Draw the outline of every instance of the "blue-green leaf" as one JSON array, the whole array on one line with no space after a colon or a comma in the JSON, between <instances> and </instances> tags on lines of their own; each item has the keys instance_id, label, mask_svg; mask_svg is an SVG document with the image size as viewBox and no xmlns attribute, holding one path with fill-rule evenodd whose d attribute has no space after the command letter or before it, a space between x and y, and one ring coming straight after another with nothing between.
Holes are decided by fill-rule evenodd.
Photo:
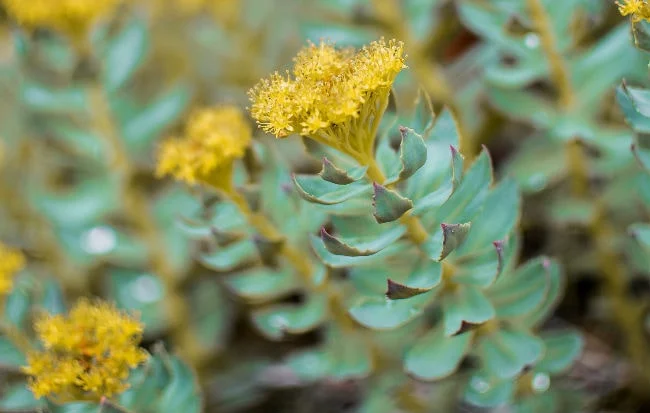
<instances>
[{"instance_id":1,"label":"blue-green leaf","mask_svg":"<svg viewBox=\"0 0 650 413\"><path fill-rule=\"evenodd\" d=\"M149 45L147 29L145 20L133 18L114 38L110 39L105 49L103 62L104 66L102 74L104 83L107 89L113 91L119 88L127 81L131 78L133 74L145 57Z\"/></svg>"},{"instance_id":2,"label":"blue-green leaf","mask_svg":"<svg viewBox=\"0 0 650 413\"><path fill-rule=\"evenodd\" d=\"M442 297L444 332L446 337L457 333L461 329L463 322L474 324L483 323L495 317L495 310L483 293L477 287L466 285L457 285L455 289Z\"/></svg>"},{"instance_id":3,"label":"blue-green leaf","mask_svg":"<svg viewBox=\"0 0 650 413\"><path fill-rule=\"evenodd\" d=\"M304 199L310 202L326 205L338 204L352 198L366 194L370 195L371 187L369 184L362 182L356 182L346 185L339 185L325 180L319 176L303 175L293 175L293 181L299 195Z\"/></svg>"},{"instance_id":4,"label":"blue-green leaf","mask_svg":"<svg viewBox=\"0 0 650 413\"><path fill-rule=\"evenodd\" d=\"M531 365L537 361L543 356L544 348L544 344L542 340L530 334L519 330L502 328L482 338L477 347L477 353L485 370L491 375L503 379L512 378L518 374L527 366Z\"/></svg>"},{"instance_id":5,"label":"blue-green leaf","mask_svg":"<svg viewBox=\"0 0 650 413\"><path fill-rule=\"evenodd\" d=\"M269 301L280 297L292 291L299 284L294 271L286 269L281 271L275 271L262 267L260 267L228 276L225 280L226 286L232 290L239 296L249 301L257 303Z\"/></svg>"},{"instance_id":6,"label":"blue-green leaf","mask_svg":"<svg viewBox=\"0 0 650 413\"><path fill-rule=\"evenodd\" d=\"M346 185L359 180L364 177L367 169L367 167L359 167L353 168L348 171L339 168L330 161L329 161L327 157L323 157L322 164L322 169L319 174L321 178L329 182L340 185Z\"/></svg>"},{"instance_id":7,"label":"blue-green leaf","mask_svg":"<svg viewBox=\"0 0 650 413\"><path fill-rule=\"evenodd\" d=\"M382 223L392 222L398 219L413 207L412 201L401 196L401 195L394 191L376 183L373 183L374 193L373 197L374 215L377 222Z\"/></svg>"},{"instance_id":8,"label":"blue-green leaf","mask_svg":"<svg viewBox=\"0 0 650 413\"><path fill-rule=\"evenodd\" d=\"M201 263L207 267L219 271L229 271L243 264L258 260L259 256L257 248L253 241L246 239L231 244L224 247L218 247L214 252L202 254L200 258Z\"/></svg>"},{"instance_id":9,"label":"blue-green leaf","mask_svg":"<svg viewBox=\"0 0 650 413\"><path fill-rule=\"evenodd\" d=\"M562 372L569 368L572 363L576 360L583 348L583 341L581 336L576 331L566 331L542 333L542 338L544 342L546 350L544 356L536 366L536 370L547 372L553 374L557 374Z\"/></svg>"},{"instance_id":10,"label":"blue-green leaf","mask_svg":"<svg viewBox=\"0 0 650 413\"><path fill-rule=\"evenodd\" d=\"M402 226L395 226L395 227L375 237L362 237L351 239L340 239L333 236L328 233L325 228L321 228L321 238L328 251L335 255L352 256L365 256L372 255L378 252L397 241L405 232L406 228Z\"/></svg>"},{"instance_id":11,"label":"blue-green leaf","mask_svg":"<svg viewBox=\"0 0 650 413\"><path fill-rule=\"evenodd\" d=\"M438 328L429 332L425 335L417 340L415 344L405 355L404 366L407 372L419 379L424 380L431 380L440 379L453 373L458 367L462 359L468 351L473 336L473 332L469 332L449 337L445 337L443 328Z\"/></svg>"},{"instance_id":12,"label":"blue-green leaf","mask_svg":"<svg viewBox=\"0 0 650 413\"><path fill-rule=\"evenodd\" d=\"M409 299L399 300L392 300L384 297L368 298L361 301L350 309L350 315L358 322L366 327L379 330L391 330L405 324L420 315L424 310L424 305L433 292L429 292Z\"/></svg>"},{"instance_id":13,"label":"blue-green leaf","mask_svg":"<svg viewBox=\"0 0 650 413\"><path fill-rule=\"evenodd\" d=\"M387 179L383 184L386 185L407 179L417 172L426 162L427 158L427 149L422 137L413 130L405 127L400 127L401 140L400 151L400 159L401 167L397 174Z\"/></svg>"},{"instance_id":14,"label":"blue-green leaf","mask_svg":"<svg viewBox=\"0 0 650 413\"><path fill-rule=\"evenodd\" d=\"M280 340L284 338L287 333L294 334L301 334L315 328L324 322L327 317L327 298L322 295L313 295L308 298L306 303L299 305L280 305L267 307L253 312L252 317L254 324L263 335L272 340Z\"/></svg>"}]
</instances>

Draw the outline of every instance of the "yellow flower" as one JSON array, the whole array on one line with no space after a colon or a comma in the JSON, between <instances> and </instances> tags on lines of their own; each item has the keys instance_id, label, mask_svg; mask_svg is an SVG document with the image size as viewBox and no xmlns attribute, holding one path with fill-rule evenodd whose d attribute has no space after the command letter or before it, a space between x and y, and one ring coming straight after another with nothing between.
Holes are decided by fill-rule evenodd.
<instances>
[{"instance_id":1,"label":"yellow flower","mask_svg":"<svg viewBox=\"0 0 650 413\"><path fill-rule=\"evenodd\" d=\"M143 331L143 325L137 320L117 309L111 304L103 302L91 302L82 298L67 316L59 315L44 315L35 322L35 330L44 350L29 352L27 359L28 365L22 370L30 376L29 387L37 398L47 396L59 401L86 400L96 400L124 391L128 386L125 381L128 377L130 370L148 358L146 351L138 347Z\"/></svg>"},{"instance_id":2,"label":"yellow flower","mask_svg":"<svg viewBox=\"0 0 650 413\"><path fill-rule=\"evenodd\" d=\"M249 93L252 104L250 111L261 128L277 137L299 134L336 148L352 156L360 162L366 161L371 154L376 130L387 105L391 87L398 73L405 67L404 62L403 43L393 40L386 43L382 38L356 52L350 49L337 49L331 44L322 42L317 45L311 43L295 57L292 74L281 75L277 72L266 79L261 80Z\"/></svg>"},{"instance_id":3,"label":"yellow flower","mask_svg":"<svg viewBox=\"0 0 650 413\"><path fill-rule=\"evenodd\" d=\"M243 114L238 108L229 106L206 108L197 111L191 115L185 129L183 138L171 139L163 143L159 151L159 158L156 172L157 176L170 175L179 180L192 184L199 182L225 189L231 184L233 162L243 156L251 141L252 131Z\"/></svg>"},{"instance_id":4,"label":"yellow flower","mask_svg":"<svg viewBox=\"0 0 650 413\"><path fill-rule=\"evenodd\" d=\"M20 24L29 29L44 27L53 29L69 35L78 36L86 33L91 26L101 18L110 14L123 0L0 0L4 4L8 14Z\"/></svg>"},{"instance_id":5,"label":"yellow flower","mask_svg":"<svg viewBox=\"0 0 650 413\"><path fill-rule=\"evenodd\" d=\"M624 3L616 2L619 10L620 14L624 16L631 15L631 19L633 23L638 22L642 20L650 20L650 8L645 0L622 0Z\"/></svg>"},{"instance_id":6,"label":"yellow flower","mask_svg":"<svg viewBox=\"0 0 650 413\"><path fill-rule=\"evenodd\" d=\"M25 259L21 252L6 246L0 243L0 296L10 292L13 286L13 276L25 266Z\"/></svg>"}]
</instances>

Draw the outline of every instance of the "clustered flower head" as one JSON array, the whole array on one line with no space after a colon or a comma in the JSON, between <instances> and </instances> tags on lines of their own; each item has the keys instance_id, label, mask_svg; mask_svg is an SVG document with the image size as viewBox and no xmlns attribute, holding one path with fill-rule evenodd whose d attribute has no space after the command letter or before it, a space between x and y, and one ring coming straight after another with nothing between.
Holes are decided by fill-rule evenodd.
<instances>
[{"instance_id":1,"label":"clustered flower head","mask_svg":"<svg viewBox=\"0 0 650 413\"><path fill-rule=\"evenodd\" d=\"M53 29L69 35L80 35L86 32L96 21L112 12L123 0L0 0L4 4L8 14L20 24L29 29L34 29L43 27Z\"/></svg>"},{"instance_id":2,"label":"clustered flower head","mask_svg":"<svg viewBox=\"0 0 650 413\"><path fill-rule=\"evenodd\" d=\"M13 286L13 279L16 273L22 269L25 264L25 258L21 252L0 243L0 296L10 292Z\"/></svg>"},{"instance_id":3,"label":"clustered flower head","mask_svg":"<svg viewBox=\"0 0 650 413\"><path fill-rule=\"evenodd\" d=\"M616 2L617 6L618 4L619 12L624 16L631 15L631 19L633 23L638 22L642 20L646 20L650 21L650 7L646 1L647 0L622 0L622 2Z\"/></svg>"},{"instance_id":4,"label":"clustered flower head","mask_svg":"<svg viewBox=\"0 0 650 413\"><path fill-rule=\"evenodd\" d=\"M28 365L22 369L30 376L29 387L37 398L46 396L58 401L85 400L98 400L124 391L128 387L126 383L130 370L147 359L147 352L138 346L143 334L143 323L105 302L91 302L82 298L67 316L61 315L44 315L35 322L35 331L43 347L43 351L31 351L27 358Z\"/></svg>"},{"instance_id":5,"label":"clustered flower head","mask_svg":"<svg viewBox=\"0 0 650 413\"><path fill-rule=\"evenodd\" d=\"M296 55L292 73L282 75L276 72L269 79L264 79L248 93L252 103L250 112L261 128L277 137L285 137L291 134L300 134L337 148L357 158L363 158L372 143L376 129L388 103L389 92L397 75L405 66L404 62L403 43L395 40L386 41L380 39L356 52L350 48L338 49L332 44L323 42L317 45L311 43Z\"/></svg>"},{"instance_id":6,"label":"clustered flower head","mask_svg":"<svg viewBox=\"0 0 650 413\"><path fill-rule=\"evenodd\" d=\"M221 188L230 184L233 162L243 156L251 141L252 131L241 110L236 107L224 106L222 107L206 108L195 111L190 117L182 138L172 138L163 143L159 151L159 157L156 174L159 176L170 175L179 180L192 184L199 182Z\"/></svg>"}]
</instances>

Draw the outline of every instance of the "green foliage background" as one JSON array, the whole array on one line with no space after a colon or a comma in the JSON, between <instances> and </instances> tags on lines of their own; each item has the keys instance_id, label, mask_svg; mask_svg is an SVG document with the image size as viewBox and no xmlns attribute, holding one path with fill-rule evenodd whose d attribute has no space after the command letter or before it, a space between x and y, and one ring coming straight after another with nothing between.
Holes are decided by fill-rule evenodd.
<instances>
[{"instance_id":1,"label":"green foliage background","mask_svg":"<svg viewBox=\"0 0 650 413\"><path fill-rule=\"evenodd\" d=\"M24 31L0 11L0 238L24 251L29 262L6 301L0 339L0 412L28 411L77 412L443 412L507 408L514 412L645 411L650 387L650 350L647 327L650 179L650 95L647 89L648 23L629 24L608 0L308 0L240 1L235 23L207 13L180 15L171 11L152 14L151 2L129 2L89 36L91 54L81 55L65 38L46 30ZM382 122L375 153L383 181L338 152L295 137L279 141L256 131L254 145L234 173L245 204L276 226L281 238L264 237L239 204L212 192L153 177L157 144L179 131L192 108L225 103L248 107L247 90L268 73L290 69L292 56L309 40L326 39L358 47L382 36L405 41L408 67L396 80L389 109ZM144 344L154 357L131 375L132 389L102 404L82 402L62 405L32 398L19 371L25 354L8 339L13 328L31 336L31 319L40 310L61 314L80 296L100 296L139 313L146 327ZM418 217L430 238L418 246L408 239L403 216ZM288 244L312 266L306 277L278 253Z\"/></svg>"}]
</instances>

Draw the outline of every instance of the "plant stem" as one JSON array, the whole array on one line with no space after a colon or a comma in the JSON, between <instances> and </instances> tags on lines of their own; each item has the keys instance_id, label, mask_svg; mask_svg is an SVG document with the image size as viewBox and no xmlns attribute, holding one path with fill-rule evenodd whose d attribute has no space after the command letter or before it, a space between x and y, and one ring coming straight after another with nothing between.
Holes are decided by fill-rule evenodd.
<instances>
[{"instance_id":1,"label":"plant stem","mask_svg":"<svg viewBox=\"0 0 650 413\"><path fill-rule=\"evenodd\" d=\"M637 382L633 384L636 390L646 391L650 384L650 372L647 368L650 364L650 358L646 350L648 344L643 331L643 315L639 306L628 300L625 267L613 244L615 237L614 226L609 222L605 205L591 193L589 186L589 167L587 157L579 140L574 138L565 145L566 157L574 196L581 198L590 198L597 204L589 226L589 230L594 241L598 262L605 284L604 292L610 302L614 318L624 334L626 352L636 370L636 377ZM540 0L526 0L532 20L541 39L541 43L550 65L550 75L558 91L558 105L562 111L569 112L575 102L575 93L571 83L570 75L565 61L557 48L549 18Z\"/></svg>"},{"instance_id":2,"label":"plant stem","mask_svg":"<svg viewBox=\"0 0 650 413\"><path fill-rule=\"evenodd\" d=\"M306 287L310 292L320 293L324 292L327 296L328 311L337 325L344 330L348 331L352 331L356 328L356 324L349 316L342 297L342 292L331 283L326 282L319 286L314 285L314 266L306 254L288 242L283 241L280 251L280 255L296 270L303 280ZM260 213L253 211L244 197L234 188L217 188L223 193L236 205L239 210L245 217L249 224L261 235L270 240L281 240L284 238L282 234L266 216Z\"/></svg>"},{"instance_id":3,"label":"plant stem","mask_svg":"<svg viewBox=\"0 0 650 413\"><path fill-rule=\"evenodd\" d=\"M238 208L240 212L244 215L251 226L264 237L271 241L276 240L280 240L284 237L282 234L267 217L259 213L253 212L245 198L238 192L232 188L224 191L228 197ZM280 253L298 272L310 286L312 283L313 266L311 262L305 254L286 242L283 242Z\"/></svg>"},{"instance_id":4,"label":"plant stem","mask_svg":"<svg viewBox=\"0 0 650 413\"><path fill-rule=\"evenodd\" d=\"M468 161L468 166L476 154L476 146L465 123L459 106L440 66L430 58L427 52L427 44L418 42L414 37L406 24L407 20L403 15L399 0L373 0L373 6L378 18L384 25L390 35L404 42L409 53L409 64L418 81L427 93L440 101L449 108L457 123L459 138L460 151Z\"/></svg>"},{"instance_id":5,"label":"plant stem","mask_svg":"<svg viewBox=\"0 0 650 413\"><path fill-rule=\"evenodd\" d=\"M133 188L133 179L134 171L123 143L115 125L104 91L100 85L93 84L89 88L88 93L95 126L112 156L110 164L112 171L118 176L122 200L125 204L124 212L131 223L135 225L139 232L141 239L145 242L148 249L148 258L152 271L158 276L163 283L168 296L163 300L166 316L171 328L173 340L180 351L185 351L189 362L193 364L197 364L199 356L191 341L191 335L188 329L188 323L190 311L185 299L180 291L179 280L167 258L166 248L162 242L163 238L159 232L148 203L141 193Z\"/></svg>"},{"instance_id":6,"label":"plant stem","mask_svg":"<svg viewBox=\"0 0 650 413\"><path fill-rule=\"evenodd\" d=\"M572 107L575 99L570 79L570 75L565 62L560 52L557 48L556 41L549 17L540 0L527 0L527 5L529 9L531 18L537 32L540 37L542 48L549 61L550 74L558 90L560 105L564 108L568 108Z\"/></svg>"}]
</instances>

